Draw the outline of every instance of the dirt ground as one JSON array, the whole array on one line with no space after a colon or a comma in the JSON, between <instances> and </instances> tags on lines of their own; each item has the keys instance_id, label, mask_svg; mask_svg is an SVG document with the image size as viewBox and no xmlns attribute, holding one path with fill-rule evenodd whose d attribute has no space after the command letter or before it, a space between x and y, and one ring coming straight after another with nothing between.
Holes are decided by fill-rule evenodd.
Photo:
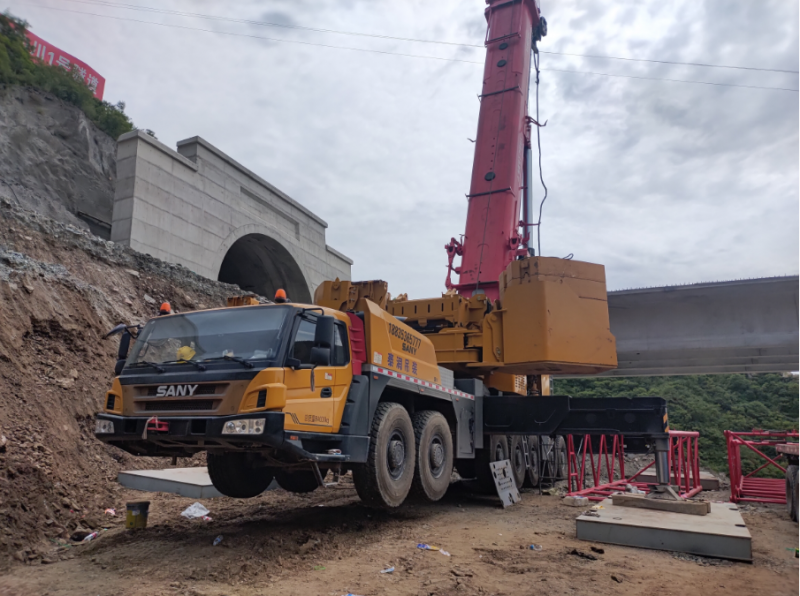
<instances>
[{"instance_id":1,"label":"dirt ground","mask_svg":"<svg viewBox=\"0 0 800 596\"><path fill-rule=\"evenodd\" d=\"M797 524L790 522L782 507L743 507L743 515L753 537L753 564L714 561L669 553L603 545L603 554L590 552L591 544L575 540L575 510L561 504L559 498L524 491L522 503L503 511L498 499L474 495L465 484L454 485L441 504L409 504L395 512L378 512L362 507L350 483L298 497L277 489L252 500L213 499L204 501L213 519L189 521L179 515L193 500L165 494L149 495L123 489L113 481L121 469L164 467L167 460L136 458L94 440L93 415L101 408L113 368L117 340L102 337L117 322L139 322L154 314L161 300L169 300L178 311L217 305L237 290L88 235L85 231L27 212L0 199L0 596L209 596L322 595L575 594L696 594L777 595L798 593ZM149 528L132 534L123 528L124 503L144 499L152 501ZM93 529L100 533L93 541L79 544L70 538ZM422 542L446 549L451 556L415 548ZM179 461L180 466L203 465L202 457ZM595 561L570 554L573 549L596 556ZM727 500L727 494L706 495L706 499ZM116 508L117 516L107 516L105 508ZM379 573L392 565L394 573Z\"/></svg>"},{"instance_id":2,"label":"dirt ground","mask_svg":"<svg viewBox=\"0 0 800 596\"><path fill-rule=\"evenodd\" d=\"M453 485L442 503L406 505L396 512L374 511L361 506L351 484L347 483L299 497L278 489L251 500L205 499L212 521L186 520L179 513L194 500L165 494L149 495L135 491L122 492L113 505L122 513L125 500L151 499L149 527L133 533L124 529L122 515L107 518L107 530L87 544L54 547L44 560L12 567L0 581L0 596L121 595L175 596L288 595L404 595L629 594L677 594L798 595L798 562L793 551L798 542L798 527L779 506L745 506L742 513L753 538L754 563L747 564L579 541L575 537L575 518L579 511L561 504L561 498L525 491L522 503L503 511L498 499L475 495L467 485ZM452 556L416 548L420 541L446 549ZM574 549L596 556L594 561L570 553ZM724 493L707 493L706 498L723 499ZM530 550L531 543L543 546L539 551ZM603 554L590 551L592 546L602 548ZM217 535L223 538L218 546L212 545ZM394 573L379 573L392 565Z\"/></svg>"}]
</instances>

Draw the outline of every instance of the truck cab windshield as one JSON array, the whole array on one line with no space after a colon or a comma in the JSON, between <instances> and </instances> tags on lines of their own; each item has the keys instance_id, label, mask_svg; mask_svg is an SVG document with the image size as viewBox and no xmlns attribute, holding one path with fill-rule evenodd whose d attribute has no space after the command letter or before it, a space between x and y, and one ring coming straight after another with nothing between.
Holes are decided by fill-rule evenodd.
<instances>
[{"instance_id":1,"label":"truck cab windshield","mask_svg":"<svg viewBox=\"0 0 800 596\"><path fill-rule=\"evenodd\" d=\"M274 360L278 355L287 324L291 325L289 314L291 307L273 306L254 306L198 312L161 317L150 320L141 331L127 360L126 366L150 363L158 364L190 362L194 363L213 360L246 362L262 360Z\"/></svg>"}]
</instances>

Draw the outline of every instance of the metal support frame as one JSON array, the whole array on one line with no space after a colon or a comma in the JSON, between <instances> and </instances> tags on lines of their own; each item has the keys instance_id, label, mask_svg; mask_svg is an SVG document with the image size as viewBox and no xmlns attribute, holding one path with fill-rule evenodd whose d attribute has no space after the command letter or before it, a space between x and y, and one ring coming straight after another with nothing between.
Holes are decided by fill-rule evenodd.
<instances>
[{"instance_id":1,"label":"metal support frame","mask_svg":"<svg viewBox=\"0 0 800 596\"><path fill-rule=\"evenodd\" d=\"M568 496L586 496L593 501L601 501L616 492L625 491L628 484L646 493L651 493L656 486L665 486L681 498L690 498L702 491L699 466L698 432L678 431L669 431L669 438L663 440L667 447L667 451L658 449L660 439L656 439L656 460L630 476L626 478L624 456L624 437L620 435L604 435L594 442L589 434L578 438L580 442L576 445L576 436L567 435L568 469ZM644 472L655 465L658 485L635 480ZM662 453L662 469L659 480L658 454Z\"/></svg>"},{"instance_id":2,"label":"metal support frame","mask_svg":"<svg viewBox=\"0 0 800 596\"><path fill-rule=\"evenodd\" d=\"M774 467L785 474L785 467L776 462L777 456L771 457L764 452L763 448L773 448L780 445L798 441L798 431L774 431L755 429L749 432L724 431L727 445L729 473L731 485L731 494L730 501L735 503L748 502L786 504L785 483L784 478L765 478L755 477L758 473L767 468ZM757 454L764 462L754 470L745 474L742 467L742 446Z\"/></svg>"}]
</instances>

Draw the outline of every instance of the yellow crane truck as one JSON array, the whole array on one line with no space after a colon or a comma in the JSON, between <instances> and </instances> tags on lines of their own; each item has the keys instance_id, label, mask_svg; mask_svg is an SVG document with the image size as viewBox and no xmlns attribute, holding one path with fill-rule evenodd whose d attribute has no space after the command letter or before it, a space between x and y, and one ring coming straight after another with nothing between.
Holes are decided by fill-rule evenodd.
<instances>
[{"instance_id":1,"label":"yellow crane truck","mask_svg":"<svg viewBox=\"0 0 800 596\"><path fill-rule=\"evenodd\" d=\"M434 502L445 495L453 469L486 485L491 483L489 462L510 459L515 480L536 482L542 445L562 456L555 468L563 468L564 434L623 434L628 447L636 440L654 443L658 485L669 485L666 407L663 398L618 398L582 399L549 395L548 374L594 374L617 367L615 341L610 331L603 266L535 255L533 231L538 229L532 195L532 126L540 124L528 115L531 57L538 58L536 44L548 31L535 0L487 0L486 58L465 233L445 246L448 257L446 294L433 299L409 300L403 295L390 301L386 282L327 281L315 290L314 304L249 304L249 300L232 301L228 308L156 317L141 328L123 328L116 376L102 412L97 416L96 437L132 453L153 456L183 456L206 450L210 477L218 491L233 497L251 497L263 491L274 478L284 489L303 493L322 485L326 472L351 470L360 497L370 505L398 507L411 492Z\"/></svg>"},{"instance_id":2,"label":"yellow crane truck","mask_svg":"<svg viewBox=\"0 0 800 596\"><path fill-rule=\"evenodd\" d=\"M322 485L329 469L339 474L351 469L358 494L367 505L396 508L411 494L434 502L446 494L453 467L491 487L489 462L510 458L508 438L536 438L589 433L624 434L627 441L663 437L666 409L662 398L574 398L548 395L542 372L594 372L615 366L614 341L609 332L601 265L535 257L509 264L498 301L448 294L433 300L390 300L386 282L328 281L316 289L315 304L261 304L251 299L234 299L224 308L153 317L142 328L122 326L117 374L96 421L96 438L136 455L178 457L206 451L209 475L215 487L226 496L248 498L262 493L274 478L286 491L309 492ZM535 299L546 313L550 328L525 306ZM522 474L532 465L523 459Z\"/></svg>"}]
</instances>

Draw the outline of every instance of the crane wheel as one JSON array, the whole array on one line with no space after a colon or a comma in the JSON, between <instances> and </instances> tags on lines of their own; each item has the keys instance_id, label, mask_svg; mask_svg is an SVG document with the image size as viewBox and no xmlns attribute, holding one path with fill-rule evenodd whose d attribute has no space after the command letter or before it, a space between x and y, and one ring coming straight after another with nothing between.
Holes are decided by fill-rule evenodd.
<instances>
[{"instance_id":1,"label":"crane wheel","mask_svg":"<svg viewBox=\"0 0 800 596\"><path fill-rule=\"evenodd\" d=\"M291 471L280 469L275 473L275 479L282 489L294 493L308 493L313 491L318 488L319 484L313 472L308 470L299 470Z\"/></svg>"},{"instance_id":2,"label":"crane wheel","mask_svg":"<svg viewBox=\"0 0 800 596\"><path fill-rule=\"evenodd\" d=\"M412 417L412 423L414 430L417 458L411 492L415 497L434 502L440 500L445 494L449 486L453 468L453 443L451 431L447 421L441 413L434 411L423 411L415 413Z\"/></svg>"},{"instance_id":3,"label":"crane wheel","mask_svg":"<svg viewBox=\"0 0 800 596\"><path fill-rule=\"evenodd\" d=\"M507 437L504 435L489 435L484 437L484 448L476 451L475 464L475 469L476 479L481 491L490 494L496 492L496 487L489 463L509 459L509 449Z\"/></svg>"},{"instance_id":4,"label":"crane wheel","mask_svg":"<svg viewBox=\"0 0 800 596\"><path fill-rule=\"evenodd\" d=\"M541 468L539 454L539 437L536 435L531 435L527 437L528 449L528 454L531 466L526 471L525 480L523 484L524 487L533 488L539 486L541 473L540 472Z\"/></svg>"},{"instance_id":5,"label":"crane wheel","mask_svg":"<svg viewBox=\"0 0 800 596\"><path fill-rule=\"evenodd\" d=\"M207 453L207 465L208 473L214 487L225 496L236 498L251 498L257 496L265 491L274 478L274 472L271 468L263 467L254 467L245 453L225 453L219 454Z\"/></svg>"},{"instance_id":6,"label":"crane wheel","mask_svg":"<svg viewBox=\"0 0 800 596\"><path fill-rule=\"evenodd\" d=\"M540 479L541 483L550 487L557 480L557 476L555 452L555 443L552 437L542 435L540 438L541 451L542 457L541 456Z\"/></svg>"},{"instance_id":7,"label":"crane wheel","mask_svg":"<svg viewBox=\"0 0 800 596\"><path fill-rule=\"evenodd\" d=\"M512 474L514 478L516 487L521 488L525 482L526 474L526 465L524 447L521 436L508 436L507 439L509 447L509 457L511 465Z\"/></svg>"},{"instance_id":8,"label":"crane wheel","mask_svg":"<svg viewBox=\"0 0 800 596\"><path fill-rule=\"evenodd\" d=\"M785 476L786 480L786 491L787 511L793 521L798 521L798 465L787 465Z\"/></svg>"},{"instance_id":9,"label":"crane wheel","mask_svg":"<svg viewBox=\"0 0 800 596\"><path fill-rule=\"evenodd\" d=\"M568 473L568 456L565 438L562 436L557 436L554 441L553 454L555 473L554 475L556 480L563 480L567 479Z\"/></svg>"},{"instance_id":10,"label":"crane wheel","mask_svg":"<svg viewBox=\"0 0 800 596\"><path fill-rule=\"evenodd\" d=\"M416 456L414 430L408 413L404 407L397 403L386 402L378 404L373 420L370 435L370 444L366 463L353 466L353 481L358 494L364 504L371 507L386 508L395 508L402 504L410 491L414 475Z\"/></svg>"}]
</instances>

